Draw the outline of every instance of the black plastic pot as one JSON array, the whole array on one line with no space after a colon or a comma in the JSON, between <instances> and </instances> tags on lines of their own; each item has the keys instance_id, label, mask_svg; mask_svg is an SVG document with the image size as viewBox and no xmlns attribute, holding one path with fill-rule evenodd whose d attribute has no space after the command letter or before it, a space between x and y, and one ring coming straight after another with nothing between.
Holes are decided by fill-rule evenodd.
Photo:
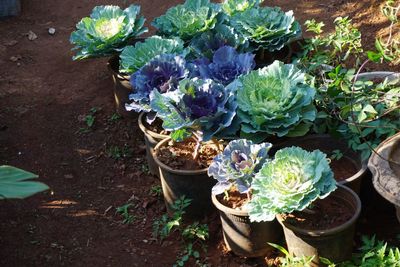
<instances>
[{"instance_id":1,"label":"black plastic pot","mask_svg":"<svg viewBox=\"0 0 400 267\"><path fill-rule=\"evenodd\" d=\"M355 174L343 180L339 181L339 183L347 186L358 194L360 193L361 183L362 180L369 175L367 167L367 161L362 161L360 155L348 148L348 147L345 141L333 138L333 137L327 134L316 134L295 138L289 138L282 142L273 144L271 151L272 153L276 152L279 148L294 146L298 146L310 151L318 149L327 154L328 156L332 154L332 151L336 150L340 150L343 154L344 158L352 163L358 170Z\"/></svg>"},{"instance_id":2,"label":"black plastic pot","mask_svg":"<svg viewBox=\"0 0 400 267\"><path fill-rule=\"evenodd\" d=\"M224 241L228 249L237 255L247 257L259 257L268 254L273 248L267 244L267 242L276 243L281 240L282 234L282 229L276 220L269 222L250 222L248 213L245 211L237 210L227 207L220 203L215 195L212 195L212 201L216 208L219 210L222 226Z\"/></svg>"},{"instance_id":3,"label":"black plastic pot","mask_svg":"<svg viewBox=\"0 0 400 267\"><path fill-rule=\"evenodd\" d=\"M143 133L144 135L145 142L146 148L146 157L150 173L157 176L158 177L160 177L159 168L158 164L154 161L153 154L155 146L161 141L169 137L170 136L161 134L151 131L147 128L146 127L144 123L145 117L145 113L141 112L139 116L138 121L139 127Z\"/></svg>"},{"instance_id":4,"label":"black plastic pot","mask_svg":"<svg viewBox=\"0 0 400 267\"><path fill-rule=\"evenodd\" d=\"M117 112L122 116L128 118L132 118L136 115L134 111L127 111L125 108L125 103L129 103L129 96L132 92L132 87L130 83L130 77L131 76L119 73L119 56L115 55L110 58L108 62L108 68L112 75L114 83L114 95L116 107Z\"/></svg>"},{"instance_id":5,"label":"black plastic pot","mask_svg":"<svg viewBox=\"0 0 400 267\"><path fill-rule=\"evenodd\" d=\"M342 185L338 185L338 189L331 193L327 198L335 198L346 206L351 208L353 212L352 218L343 224L331 229L315 230L302 229L294 226L283 220L282 216L277 215L277 219L282 226L284 230L285 237L289 252L297 256L311 256L315 255L313 262L314 266L319 266L319 257L327 258L334 262L341 262L350 259L352 255L354 232L355 234L355 223L361 212L361 202L356 193L347 187Z\"/></svg>"},{"instance_id":6,"label":"black plastic pot","mask_svg":"<svg viewBox=\"0 0 400 267\"><path fill-rule=\"evenodd\" d=\"M164 199L168 212L172 213L173 211L171 207L174 202L182 196L192 200L190 205L186 210L185 216L190 219L200 219L209 214L213 209L210 196L211 189L216 183L214 179L207 174L208 168L206 168L199 170L181 170L173 169L160 161L157 156L158 149L164 146L168 146L172 138L166 138L157 144L154 150L153 155L154 159L160 170L160 176Z\"/></svg>"}]
</instances>

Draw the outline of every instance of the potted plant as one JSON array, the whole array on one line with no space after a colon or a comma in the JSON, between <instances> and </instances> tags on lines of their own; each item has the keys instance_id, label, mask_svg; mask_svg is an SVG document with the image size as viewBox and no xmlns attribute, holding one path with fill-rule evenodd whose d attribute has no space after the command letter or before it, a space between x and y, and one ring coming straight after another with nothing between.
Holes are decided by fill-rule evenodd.
<instances>
[{"instance_id":1,"label":"potted plant","mask_svg":"<svg viewBox=\"0 0 400 267\"><path fill-rule=\"evenodd\" d=\"M272 145L268 143L255 144L251 141L243 139L231 141L225 148L223 152L217 155L213 160L208 170L208 175L214 177L218 182L212 189L212 202L219 211L222 224L223 235L226 246L237 255L248 257L256 257L265 255L272 249L266 242L275 243L279 241L282 235L282 231L276 220L268 222L251 222L249 219L249 214L245 204L251 199L251 187L254 176L259 170L269 159L268 152Z\"/></svg>"},{"instance_id":2,"label":"potted plant","mask_svg":"<svg viewBox=\"0 0 400 267\"><path fill-rule=\"evenodd\" d=\"M255 221L271 221L276 217L283 227L286 241L289 252L297 256L315 256L313 260L315 264L319 264L319 257L329 258L334 262L342 262L351 256L355 226L355 222L361 211L361 203L357 195L350 189L341 185L337 185L325 154L318 150L311 152L306 151L298 147L289 147L277 151L273 160L265 164L255 176L252 185L252 197L248 205L250 220Z\"/></svg>"},{"instance_id":3,"label":"potted plant","mask_svg":"<svg viewBox=\"0 0 400 267\"><path fill-rule=\"evenodd\" d=\"M144 134L146 149L146 156L150 172L155 175L159 176L159 169L152 156L154 148L158 142L168 137L168 133L161 126L161 120L156 120L155 114L150 107L150 96L153 90L157 90L161 94L166 94L177 89L179 81L189 76L189 72L186 66L186 62L182 55L167 54L163 54L153 58L132 75L130 80L132 85L134 86L129 97L132 101L125 104L126 110L130 111L141 112L138 122L140 128Z\"/></svg>"},{"instance_id":4,"label":"potted plant","mask_svg":"<svg viewBox=\"0 0 400 267\"><path fill-rule=\"evenodd\" d=\"M164 129L172 132L171 136L174 140L170 138L164 140L156 145L153 156L159 166L164 197L168 210L175 200L183 195L192 200L191 208L187 212L188 217L203 217L212 208L208 193L214 184L213 180L207 176L207 170L212 158L220 151L221 146L214 136L225 128L230 126L236 113L236 103L233 93L230 89L209 79L192 78L194 79L185 79L180 82L177 90L166 94L160 94L157 90L153 90L152 94L151 107L162 120Z\"/></svg>"},{"instance_id":5,"label":"potted plant","mask_svg":"<svg viewBox=\"0 0 400 267\"><path fill-rule=\"evenodd\" d=\"M76 31L71 33L70 41L75 47L72 49L77 51L75 56L73 56L73 60L80 60L88 58L112 56L118 55L126 45L132 43L142 34L148 31L148 27L144 27L145 20L143 16L139 16L140 6L132 5L123 10L117 6L108 5L104 6L96 6L92 11L89 17L83 18L76 26ZM118 86L126 86L126 79L115 70L116 66L115 57L112 57L108 63L108 67L112 74L116 86L114 92L117 109L122 115L127 115L122 108L125 107L121 104L124 100L118 89Z\"/></svg>"}]
</instances>

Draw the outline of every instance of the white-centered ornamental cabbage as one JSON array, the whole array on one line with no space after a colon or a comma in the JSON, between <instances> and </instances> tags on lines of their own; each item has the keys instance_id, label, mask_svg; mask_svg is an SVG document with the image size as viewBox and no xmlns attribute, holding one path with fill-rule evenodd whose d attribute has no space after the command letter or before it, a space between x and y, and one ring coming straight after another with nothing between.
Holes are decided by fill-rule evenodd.
<instances>
[{"instance_id":1,"label":"white-centered ornamental cabbage","mask_svg":"<svg viewBox=\"0 0 400 267\"><path fill-rule=\"evenodd\" d=\"M253 192L251 200L246 207L249 212L250 221L270 221L274 219L276 214L290 213L294 211L301 211L310 206L313 201L327 197L330 193L336 189L336 182L332 171L329 165L328 160L325 154L318 150L310 152L298 147L290 147L279 150L272 161L267 162L256 175L252 183L252 188Z\"/></svg>"},{"instance_id":2,"label":"white-centered ornamental cabbage","mask_svg":"<svg viewBox=\"0 0 400 267\"><path fill-rule=\"evenodd\" d=\"M148 31L147 27L143 27L145 20L143 16L139 16L140 6L132 5L123 10L117 6L107 5L105 6L96 6L92 11L89 17L84 17L76 26L76 31L72 32L70 39L70 42L76 46L72 49L78 51L72 60L77 60L94 57L108 56L119 52L131 41L138 36Z\"/></svg>"}]
</instances>

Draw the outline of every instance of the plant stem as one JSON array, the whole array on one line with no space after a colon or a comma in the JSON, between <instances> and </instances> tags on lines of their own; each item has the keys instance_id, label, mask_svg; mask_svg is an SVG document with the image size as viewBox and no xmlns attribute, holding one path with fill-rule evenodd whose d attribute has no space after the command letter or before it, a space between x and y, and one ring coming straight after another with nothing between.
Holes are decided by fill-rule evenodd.
<instances>
[{"instance_id":1,"label":"plant stem","mask_svg":"<svg viewBox=\"0 0 400 267\"><path fill-rule=\"evenodd\" d=\"M194 131L193 134L194 138L196 141L196 145L193 153L193 157L194 161L197 161L199 157L200 153L199 152L202 140L202 133L197 131Z\"/></svg>"}]
</instances>

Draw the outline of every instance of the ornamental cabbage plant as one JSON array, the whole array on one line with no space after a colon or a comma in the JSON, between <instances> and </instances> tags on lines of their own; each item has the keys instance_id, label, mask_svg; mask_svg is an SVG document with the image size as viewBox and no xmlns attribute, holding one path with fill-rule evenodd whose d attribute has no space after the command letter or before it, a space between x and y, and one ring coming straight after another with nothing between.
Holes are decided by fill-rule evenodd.
<instances>
[{"instance_id":1,"label":"ornamental cabbage plant","mask_svg":"<svg viewBox=\"0 0 400 267\"><path fill-rule=\"evenodd\" d=\"M164 36L176 36L185 41L189 41L194 36L199 33L214 28L217 22L217 15L219 14L220 6L212 3L208 0L186 0L184 4L177 5L168 9L165 14L157 18L152 22L152 26L158 29L158 33Z\"/></svg>"},{"instance_id":2,"label":"ornamental cabbage plant","mask_svg":"<svg viewBox=\"0 0 400 267\"><path fill-rule=\"evenodd\" d=\"M70 38L70 42L76 46L72 49L77 51L76 55L73 58L73 60L79 60L94 57L108 56L120 52L127 43L136 37L148 31L147 27L143 27L145 20L143 16L139 16L140 6L132 5L123 10L116 6L109 5L105 6L96 6L92 11L91 15L82 19L76 26L76 31L72 32Z\"/></svg>"},{"instance_id":3,"label":"ornamental cabbage plant","mask_svg":"<svg viewBox=\"0 0 400 267\"><path fill-rule=\"evenodd\" d=\"M185 79L180 82L177 90L171 93L163 94L154 89L151 96L151 107L163 121L163 129L170 131L174 131L186 129L195 136L198 141L208 141L217 133L225 128L229 127L236 113L237 104L234 98L234 93L224 86L209 79L201 79L196 78L192 79Z\"/></svg>"},{"instance_id":4,"label":"ornamental cabbage plant","mask_svg":"<svg viewBox=\"0 0 400 267\"><path fill-rule=\"evenodd\" d=\"M241 75L249 73L255 66L254 55L250 53L246 53L240 54L232 47L228 46L223 46L217 50L213 56L212 62L207 63L207 60L199 61L200 63L196 68L198 73L195 73L202 78L209 78L217 82L222 84L227 85L233 81Z\"/></svg>"},{"instance_id":5,"label":"ornamental cabbage plant","mask_svg":"<svg viewBox=\"0 0 400 267\"><path fill-rule=\"evenodd\" d=\"M162 94L177 90L179 81L187 77L188 71L185 66L186 64L185 59L178 55L168 54L163 54L154 58L131 76L130 80L134 93L129 96L129 99L135 101L125 105L127 111L133 110L137 112L151 112L150 101L150 94L154 89Z\"/></svg>"},{"instance_id":6,"label":"ornamental cabbage plant","mask_svg":"<svg viewBox=\"0 0 400 267\"><path fill-rule=\"evenodd\" d=\"M276 214L290 213L294 211L301 211L308 207L318 198L323 199L336 189L336 182L332 171L329 165L326 155L320 151L316 150L309 152L298 147L291 147L278 150L273 160L263 165L260 171L256 174L252 184L253 195L246 207L249 213L250 221L272 221Z\"/></svg>"},{"instance_id":7,"label":"ornamental cabbage plant","mask_svg":"<svg viewBox=\"0 0 400 267\"><path fill-rule=\"evenodd\" d=\"M223 24L218 24L212 29L201 33L196 35L190 42L189 46L190 52L190 56L197 58L206 58L211 59L215 52L220 48L224 46L230 46L241 52L246 51L249 45L247 39L240 35L231 27L227 25Z\"/></svg>"},{"instance_id":8,"label":"ornamental cabbage plant","mask_svg":"<svg viewBox=\"0 0 400 267\"><path fill-rule=\"evenodd\" d=\"M313 104L315 93L315 89L309 86L305 80L305 74L291 64L285 64L279 61L275 61L267 67L249 72L249 74L241 76L238 80L237 96L238 108L238 116L242 123L241 131L245 135L256 140L262 140L269 135L286 136L303 136L309 129L316 116L316 110Z\"/></svg>"},{"instance_id":9,"label":"ornamental cabbage plant","mask_svg":"<svg viewBox=\"0 0 400 267\"><path fill-rule=\"evenodd\" d=\"M223 152L217 155L213 160L208 170L208 175L213 177L218 180L217 184L212 188L212 194L217 195L223 193L235 185L240 193L247 193L251 185L254 176L268 159L268 151L273 146L269 143L255 144L251 141L244 139L232 140L225 148Z\"/></svg>"},{"instance_id":10,"label":"ornamental cabbage plant","mask_svg":"<svg viewBox=\"0 0 400 267\"><path fill-rule=\"evenodd\" d=\"M278 7L262 7L260 8L253 8L247 9L242 12L235 13L230 19L230 23L237 32L249 40L255 49L261 48L266 49L272 52L283 48L291 39L298 38L301 34L301 28L299 22L295 20L292 10L285 13Z\"/></svg>"},{"instance_id":11,"label":"ornamental cabbage plant","mask_svg":"<svg viewBox=\"0 0 400 267\"><path fill-rule=\"evenodd\" d=\"M126 46L120 55L120 67L119 72L124 73L131 74L135 72L155 57L159 55L166 54L180 54L184 56L186 55L186 50L185 50L183 41L178 38L174 38L170 39L157 36L153 36L148 38L143 42L138 42L133 46Z\"/></svg>"}]
</instances>

